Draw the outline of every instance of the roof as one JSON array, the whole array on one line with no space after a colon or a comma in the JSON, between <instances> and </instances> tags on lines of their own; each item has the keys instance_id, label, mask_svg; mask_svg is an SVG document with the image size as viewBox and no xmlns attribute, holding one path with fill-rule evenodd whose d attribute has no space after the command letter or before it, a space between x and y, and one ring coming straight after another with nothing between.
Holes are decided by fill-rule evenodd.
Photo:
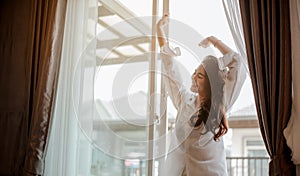
<instances>
[{"instance_id":1,"label":"roof","mask_svg":"<svg viewBox=\"0 0 300 176\"><path fill-rule=\"evenodd\" d=\"M102 120L106 120L110 121L117 120L145 120L147 116L147 93L142 91L141 91L118 98L117 98L112 101L107 101L99 100L101 99L96 100L96 109ZM242 108L230 113L227 118L234 119L257 119L257 115L254 103L250 105Z\"/></svg>"},{"instance_id":2,"label":"roof","mask_svg":"<svg viewBox=\"0 0 300 176\"><path fill-rule=\"evenodd\" d=\"M138 16L121 3L115 0L99 0L98 7L97 40L97 48L96 52L97 58L97 65L106 65L119 64L131 62L139 62L148 61L150 55L149 53L151 37L151 20L148 20L140 18L135 18ZM121 29L126 29L125 32Z\"/></svg>"},{"instance_id":3,"label":"roof","mask_svg":"<svg viewBox=\"0 0 300 176\"><path fill-rule=\"evenodd\" d=\"M250 104L252 105L247 106L230 113L228 116L230 117L228 118L235 119L257 119L257 115L256 111L255 104Z\"/></svg>"},{"instance_id":4,"label":"roof","mask_svg":"<svg viewBox=\"0 0 300 176\"><path fill-rule=\"evenodd\" d=\"M119 98L117 98L112 101L107 101L99 100L101 99L96 100L96 110L101 118L102 120L111 121L117 121L122 120L126 121L135 120L145 120L147 115L147 94L144 92L140 91L132 94L127 95Z\"/></svg>"}]
</instances>

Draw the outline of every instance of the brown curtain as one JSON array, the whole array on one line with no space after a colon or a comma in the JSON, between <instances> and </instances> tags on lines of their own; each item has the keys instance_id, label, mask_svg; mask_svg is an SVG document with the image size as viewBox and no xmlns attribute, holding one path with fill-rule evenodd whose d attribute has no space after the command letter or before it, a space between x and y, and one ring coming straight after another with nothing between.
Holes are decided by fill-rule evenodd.
<instances>
[{"instance_id":1,"label":"brown curtain","mask_svg":"<svg viewBox=\"0 0 300 176\"><path fill-rule=\"evenodd\" d=\"M248 59L249 67L254 93L257 111L260 127L264 142L271 159L269 166L269 175L285 175L283 176L295 175L295 166L291 163L290 151L286 144L285 139L283 135L283 131L290 117L291 103L291 44L290 31L289 8L289 0L240 0L240 8L242 17L245 40Z\"/></svg>"},{"instance_id":2,"label":"brown curtain","mask_svg":"<svg viewBox=\"0 0 300 176\"><path fill-rule=\"evenodd\" d=\"M43 166L53 106L59 65L63 34L65 12L66 10L66 0L0 0L0 56L1 60L0 69L0 81L1 85L0 90L0 137L1 141L0 150L0 175L39 175L43 174Z\"/></svg>"}]
</instances>

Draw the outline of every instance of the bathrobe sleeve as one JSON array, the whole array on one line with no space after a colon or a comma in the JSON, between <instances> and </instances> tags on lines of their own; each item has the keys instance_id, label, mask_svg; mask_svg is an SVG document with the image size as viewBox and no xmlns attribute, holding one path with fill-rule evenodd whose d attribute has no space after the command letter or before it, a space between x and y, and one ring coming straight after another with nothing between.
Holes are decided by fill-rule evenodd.
<instances>
[{"instance_id":1,"label":"bathrobe sleeve","mask_svg":"<svg viewBox=\"0 0 300 176\"><path fill-rule=\"evenodd\" d=\"M224 97L224 101L226 109L226 111L230 110L240 93L242 87L245 81L246 77L246 71L245 67L242 66L241 61L241 56L237 53L233 51L232 51L219 58L218 64L219 62L219 67L221 70L226 69L228 70L227 74L227 78L225 84Z\"/></svg>"},{"instance_id":2,"label":"bathrobe sleeve","mask_svg":"<svg viewBox=\"0 0 300 176\"><path fill-rule=\"evenodd\" d=\"M189 96L191 96L191 93L187 90L183 84L182 78L179 72L177 63L178 64L174 58L180 55L180 50L178 47L174 49L166 45L164 45L161 49L160 55L159 55L163 65L163 76L165 76L165 80L164 82L166 86L168 94L172 100L173 104L177 110L185 104Z\"/></svg>"}]
</instances>

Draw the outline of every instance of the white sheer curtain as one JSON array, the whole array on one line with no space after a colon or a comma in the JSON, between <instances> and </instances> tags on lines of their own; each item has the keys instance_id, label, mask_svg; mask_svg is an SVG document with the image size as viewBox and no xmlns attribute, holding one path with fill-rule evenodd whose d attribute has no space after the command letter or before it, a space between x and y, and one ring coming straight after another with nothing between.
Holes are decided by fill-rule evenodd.
<instances>
[{"instance_id":1,"label":"white sheer curtain","mask_svg":"<svg viewBox=\"0 0 300 176\"><path fill-rule=\"evenodd\" d=\"M244 39L244 35L242 21L240 12L239 1L235 0L222 0L223 5L227 20L237 49L240 54L242 58L242 62L248 74L249 74L248 66L247 57Z\"/></svg>"},{"instance_id":2,"label":"white sheer curtain","mask_svg":"<svg viewBox=\"0 0 300 176\"><path fill-rule=\"evenodd\" d=\"M300 130L299 125L300 127L300 91L299 93L300 87L300 72L298 67L300 66L300 49L299 51L300 45L300 4L299 0L290 0L290 17L291 21L290 22L291 26L292 58L292 64L293 98L293 102L292 106L291 117L288 124L286 129L284 130L284 134L287 141L288 146L292 149L292 157L293 163L297 165L297 176L300 176L300 142L299 138Z\"/></svg>"},{"instance_id":3,"label":"white sheer curtain","mask_svg":"<svg viewBox=\"0 0 300 176\"><path fill-rule=\"evenodd\" d=\"M62 54L59 76L57 94L54 113L47 152L45 163L45 176L89 175L90 169L91 146L89 141L86 137L92 130L91 119L93 115L93 84L96 61L95 48L96 50L96 40L94 40L96 33L96 28L98 12L98 4L97 0L73 0L68 2L67 7Z\"/></svg>"}]
</instances>

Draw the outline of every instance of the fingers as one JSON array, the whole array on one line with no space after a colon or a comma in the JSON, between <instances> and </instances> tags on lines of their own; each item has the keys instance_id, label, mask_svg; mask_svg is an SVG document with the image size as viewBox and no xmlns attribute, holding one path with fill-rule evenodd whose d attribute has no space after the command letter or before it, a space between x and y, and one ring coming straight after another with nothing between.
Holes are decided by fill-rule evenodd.
<instances>
[{"instance_id":1,"label":"fingers","mask_svg":"<svg viewBox=\"0 0 300 176\"><path fill-rule=\"evenodd\" d=\"M211 43L210 42L207 38L203 40L198 44L200 47L206 48L209 47Z\"/></svg>"},{"instance_id":2,"label":"fingers","mask_svg":"<svg viewBox=\"0 0 300 176\"><path fill-rule=\"evenodd\" d=\"M222 122L219 126L219 130L218 131L214 137L215 142L216 141L219 141L219 138L224 135L228 132L228 127L225 125L222 124Z\"/></svg>"},{"instance_id":3,"label":"fingers","mask_svg":"<svg viewBox=\"0 0 300 176\"><path fill-rule=\"evenodd\" d=\"M165 13L159 21L158 24L159 25L161 26L164 25L169 22L169 13Z\"/></svg>"},{"instance_id":4,"label":"fingers","mask_svg":"<svg viewBox=\"0 0 300 176\"><path fill-rule=\"evenodd\" d=\"M214 139L215 141L219 141L219 139L223 134L222 133L222 129L220 125L218 132L215 134Z\"/></svg>"},{"instance_id":5,"label":"fingers","mask_svg":"<svg viewBox=\"0 0 300 176\"><path fill-rule=\"evenodd\" d=\"M169 17L169 13L168 12L163 14L163 18L165 18Z\"/></svg>"}]
</instances>

